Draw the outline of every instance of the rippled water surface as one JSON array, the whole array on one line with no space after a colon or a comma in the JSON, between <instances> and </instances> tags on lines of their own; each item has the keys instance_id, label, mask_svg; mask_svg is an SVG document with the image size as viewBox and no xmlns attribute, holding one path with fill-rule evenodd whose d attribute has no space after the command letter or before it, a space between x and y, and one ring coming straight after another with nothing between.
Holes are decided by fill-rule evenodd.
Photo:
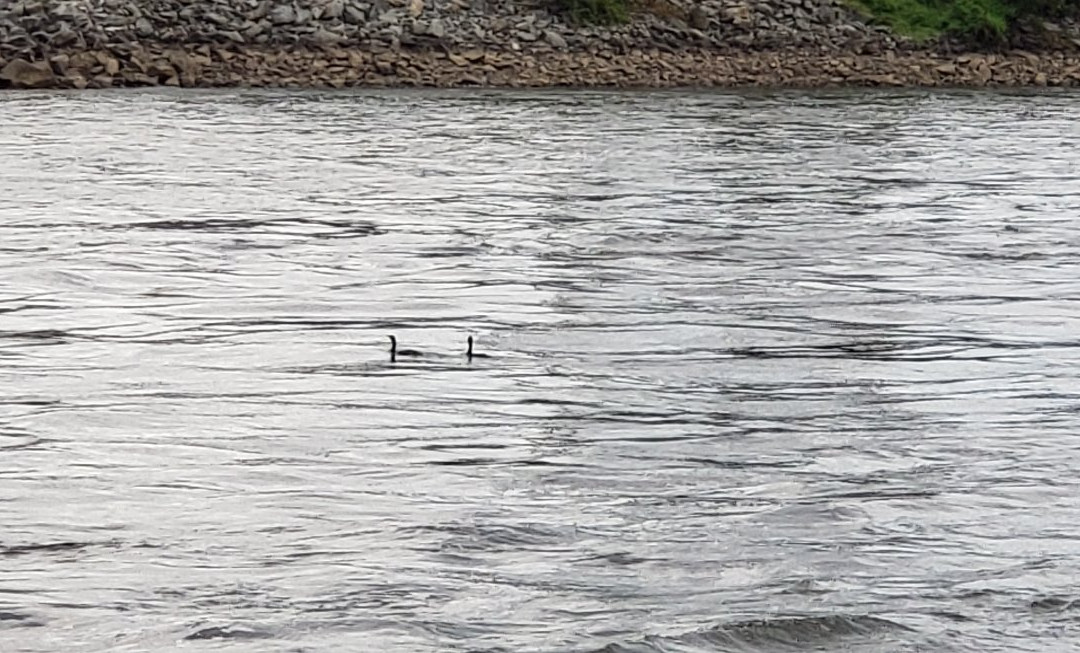
<instances>
[{"instance_id":1,"label":"rippled water surface","mask_svg":"<svg viewBox=\"0 0 1080 653\"><path fill-rule=\"evenodd\" d=\"M0 651L680 651L1075 651L1080 645L1080 101L1077 95L934 94L266 93L145 93L0 95ZM387 334L428 355L389 363ZM464 358L469 333L489 358Z\"/></svg>"}]
</instances>

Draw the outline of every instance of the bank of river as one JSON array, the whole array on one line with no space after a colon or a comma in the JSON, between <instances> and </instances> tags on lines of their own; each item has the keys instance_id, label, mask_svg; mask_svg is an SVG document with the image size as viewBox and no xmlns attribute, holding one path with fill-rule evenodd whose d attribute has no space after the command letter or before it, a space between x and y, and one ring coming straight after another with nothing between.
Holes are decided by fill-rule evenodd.
<instances>
[{"instance_id":1,"label":"bank of river","mask_svg":"<svg viewBox=\"0 0 1080 653\"><path fill-rule=\"evenodd\" d=\"M752 3L739 0L656 0L626 25L610 28L572 25L548 6L505 1L339 0L300 4L261 0L243 3L167 0L137 3L114 0L23 0L0 9L0 86L20 88L88 88L166 85L192 87L247 86L327 87L376 86L606 86L629 87L711 86L1015 86L1080 84L1080 54L1071 40L1062 38L1052 52L956 53L917 48L880 27L870 25L838 0L770 0Z\"/></svg>"}]
</instances>

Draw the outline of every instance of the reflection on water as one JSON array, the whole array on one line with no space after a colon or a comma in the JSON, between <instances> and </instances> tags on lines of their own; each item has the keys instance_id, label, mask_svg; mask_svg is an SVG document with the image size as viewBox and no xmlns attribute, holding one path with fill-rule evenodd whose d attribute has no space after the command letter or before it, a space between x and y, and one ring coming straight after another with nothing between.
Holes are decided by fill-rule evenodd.
<instances>
[{"instance_id":1,"label":"reflection on water","mask_svg":"<svg viewBox=\"0 0 1080 653\"><path fill-rule=\"evenodd\" d=\"M1070 651L1077 643L1080 429L1079 130L1076 97L1064 95L919 94L797 95L415 93L150 93L10 94L0 97L0 523L1 650L472 651ZM387 334L426 356L389 363ZM467 334L490 359L465 360Z\"/></svg>"}]
</instances>

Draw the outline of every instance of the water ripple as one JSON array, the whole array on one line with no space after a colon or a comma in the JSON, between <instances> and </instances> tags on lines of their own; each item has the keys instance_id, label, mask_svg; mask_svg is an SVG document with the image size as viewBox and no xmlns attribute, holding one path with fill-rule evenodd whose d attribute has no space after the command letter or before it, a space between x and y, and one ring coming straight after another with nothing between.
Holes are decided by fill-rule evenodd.
<instances>
[{"instance_id":1,"label":"water ripple","mask_svg":"<svg viewBox=\"0 0 1080 653\"><path fill-rule=\"evenodd\" d=\"M1080 281L1074 272L1080 240L1080 123L1075 95L1060 93L827 93L191 92L155 91L0 95L0 171L6 200L0 204L0 542L0 648L22 651L225 650L551 651L1069 651L1076 648L1080 395ZM388 361L388 333L425 357ZM466 334L488 358L465 359Z\"/></svg>"}]
</instances>

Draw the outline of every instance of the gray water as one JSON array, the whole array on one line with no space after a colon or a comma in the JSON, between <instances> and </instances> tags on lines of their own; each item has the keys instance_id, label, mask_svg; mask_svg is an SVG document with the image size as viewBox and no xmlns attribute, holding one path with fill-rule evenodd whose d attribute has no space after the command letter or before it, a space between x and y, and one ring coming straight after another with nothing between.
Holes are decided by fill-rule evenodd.
<instances>
[{"instance_id":1,"label":"gray water","mask_svg":"<svg viewBox=\"0 0 1080 653\"><path fill-rule=\"evenodd\" d=\"M875 651L1076 651L1080 643L1080 96L975 93L740 94L167 92L0 94L0 651ZM388 362L388 333L428 356ZM466 334L491 358L464 359Z\"/></svg>"}]
</instances>

